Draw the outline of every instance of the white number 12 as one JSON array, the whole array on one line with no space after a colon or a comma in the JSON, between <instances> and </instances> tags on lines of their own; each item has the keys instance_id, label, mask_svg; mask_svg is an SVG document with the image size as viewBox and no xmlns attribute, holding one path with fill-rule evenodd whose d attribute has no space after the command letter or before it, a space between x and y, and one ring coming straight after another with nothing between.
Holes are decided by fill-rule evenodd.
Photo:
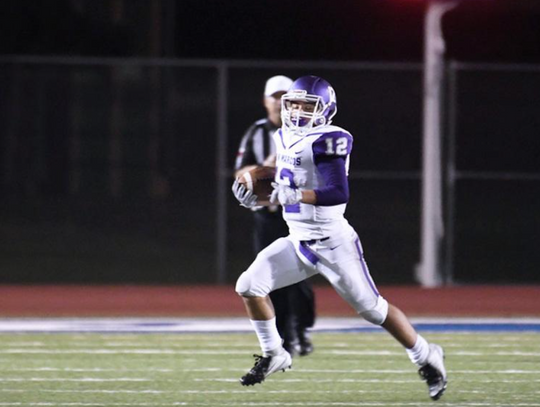
<instances>
[{"instance_id":1,"label":"white number 12","mask_svg":"<svg viewBox=\"0 0 540 407\"><path fill-rule=\"evenodd\" d=\"M346 155L347 153L347 138L345 137L341 137L336 140L336 147L334 151L334 139L332 138L328 138L325 140L327 145L326 155L330 155L334 155L332 154L341 155Z\"/></svg>"}]
</instances>

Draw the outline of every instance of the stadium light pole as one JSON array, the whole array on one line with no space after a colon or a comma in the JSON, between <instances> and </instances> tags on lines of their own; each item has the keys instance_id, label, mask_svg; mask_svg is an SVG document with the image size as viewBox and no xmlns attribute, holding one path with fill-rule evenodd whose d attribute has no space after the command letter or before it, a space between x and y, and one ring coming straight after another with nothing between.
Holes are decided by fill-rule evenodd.
<instances>
[{"instance_id":1,"label":"stadium light pole","mask_svg":"<svg viewBox=\"0 0 540 407\"><path fill-rule=\"evenodd\" d=\"M421 246L421 256L420 263L416 271L417 281L424 287L436 287L443 284L440 256L444 231L443 215L441 146L442 132L442 92L444 76L444 64L445 44L442 29L442 18L446 12L457 6L460 1L432 0L427 3L427 10L424 23L424 39L423 124L422 186Z\"/></svg>"}]
</instances>

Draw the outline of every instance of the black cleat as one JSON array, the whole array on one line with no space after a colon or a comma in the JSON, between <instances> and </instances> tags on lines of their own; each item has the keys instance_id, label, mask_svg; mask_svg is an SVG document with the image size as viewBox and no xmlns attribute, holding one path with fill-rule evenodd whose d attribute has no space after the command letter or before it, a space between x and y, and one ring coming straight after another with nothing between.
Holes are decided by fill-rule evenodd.
<instances>
[{"instance_id":1,"label":"black cleat","mask_svg":"<svg viewBox=\"0 0 540 407\"><path fill-rule=\"evenodd\" d=\"M270 374L280 370L284 372L287 369L291 368L292 362L291 355L285 349L282 353L276 356L269 356L265 357L258 355L253 355L255 358L255 365L249 372L240 379L240 383L244 386L248 386L263 382Z\"/></svg>"},{"instance_id":2,"label":"black cleat","mask_svg":"<svg viewBox=\"0 0 540 407\"><path fill-rule=\"evenodd\" d=\"M443 394L447 386L447 377L444 365L444 351L439 345L433 344L429 344L430 352L427 360L427 364L419 369L419 373L422 379L427 382L430 397L434 400L438 400Z\"/></svg>"}]
</instances>

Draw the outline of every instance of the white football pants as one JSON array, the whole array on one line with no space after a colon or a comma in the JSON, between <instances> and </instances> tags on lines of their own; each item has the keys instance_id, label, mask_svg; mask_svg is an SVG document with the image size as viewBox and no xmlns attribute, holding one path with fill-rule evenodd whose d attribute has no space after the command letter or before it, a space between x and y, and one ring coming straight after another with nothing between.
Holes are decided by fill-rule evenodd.
<instances>
[{"instance_id":1,"label":"white football pants","mask_svg":"<svg viewBox=\"0 0 540 407\"><path fill-rule=\"evenodd\" d=\"M388 303L379 293L371 277L366 263L364 259L362 246L358 236L352 227L348 226L341 235L324 240L301 242L289 236L277 240L260 252L253 263L239 278L236 285L236 292L243 296L249 296L264 297L274 290L297 283L318 273L324 276L332 285L341 297L351 305L355 310L369 321L378 324L383 324L388 311Z\"/></svg>"}]
</instances>

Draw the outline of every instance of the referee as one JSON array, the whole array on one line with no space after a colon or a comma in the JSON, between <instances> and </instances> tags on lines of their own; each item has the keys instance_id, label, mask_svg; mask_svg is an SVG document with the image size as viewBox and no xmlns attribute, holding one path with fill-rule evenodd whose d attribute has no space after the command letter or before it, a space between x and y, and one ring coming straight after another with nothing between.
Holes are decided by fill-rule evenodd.
<instances>
[{"instance_id":1,"label":"referee","mask_svg":"<svg viewBox=\"0 0 540 407\"><path fill-rule=\"evenodd\" d=\"M309 282L305 280L297 284L273 291L270 295L275 310L277 327L284 342L283 346L292 355L308 356L313 350L313 346L307 330L315 324L315 302L313 290ZM235 173L236 177L248 168L258 165L275 166L275 146L272 139L272 135L281 125L281 97L289 88L293 81L288 77L279 75L268 79L265 86L263 103L267 111L267 117L257 121L251 125L243 136L238 152L235 164ZM288 229L278 206L258 207L253 209L255 227L254 232L254 248L256 254L275 240L288 235Z\"/></svg>"}]
</instances>

